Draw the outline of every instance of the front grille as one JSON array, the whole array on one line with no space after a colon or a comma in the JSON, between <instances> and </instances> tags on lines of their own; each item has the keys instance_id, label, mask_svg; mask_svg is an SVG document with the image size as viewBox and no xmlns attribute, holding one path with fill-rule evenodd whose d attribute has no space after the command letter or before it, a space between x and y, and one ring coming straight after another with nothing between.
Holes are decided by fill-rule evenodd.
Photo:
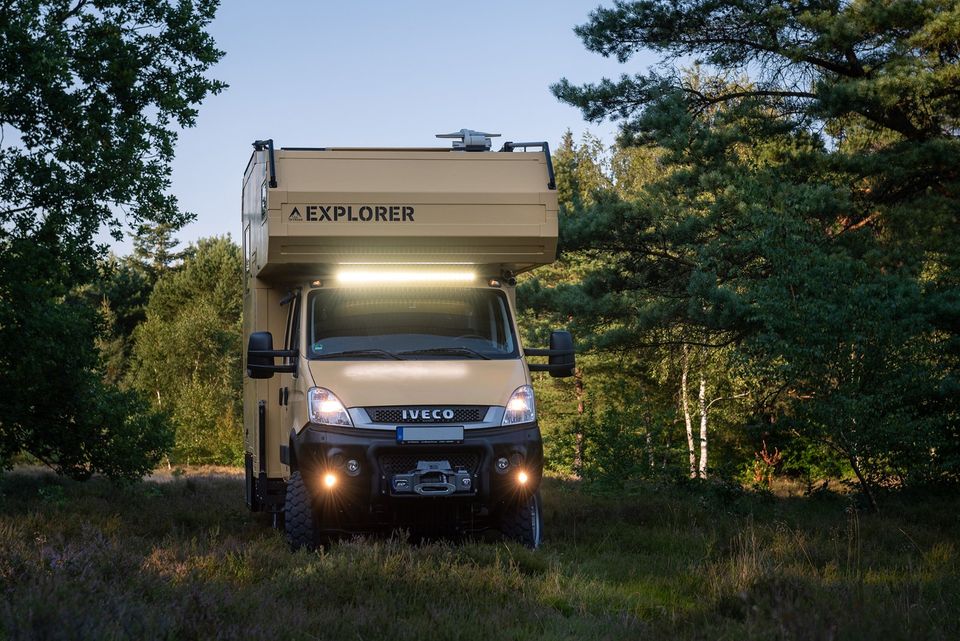
<instances>
[{"instance_id":1,"label":"front grille","mask_svg":"<svg viewBox=\"0 0 960 641\"><path fill-rule=\"evenodd\" d=\"M409 451L405 450L379 454L378 463L383 474L389 477L395 474L407 473L416 469L419 461L447 461L453 470L462 468L473 474L477 474L481 463L481 456L479 452L473 451Z\"/></svg>"},{"instance_id":2,"label":"front grille","mask_svg":"<svg viewBox=\"0 0 960 641\"><path fill-rule=\"evenodd\" d=\"M429 406L425 407L393 407L365 408L373 423L402 424L431 423L462 423L481 422L486 414L488 408L475 406L465 407L454 407ZM425 410L452 410L454 416L448 419L444 418L436 419L428 413L426 417L419 416ZM411 418L411 412L418 412L417 418ZM404 418L403 411L408 410L408 415Z\"/></svg>"}]
</instances>

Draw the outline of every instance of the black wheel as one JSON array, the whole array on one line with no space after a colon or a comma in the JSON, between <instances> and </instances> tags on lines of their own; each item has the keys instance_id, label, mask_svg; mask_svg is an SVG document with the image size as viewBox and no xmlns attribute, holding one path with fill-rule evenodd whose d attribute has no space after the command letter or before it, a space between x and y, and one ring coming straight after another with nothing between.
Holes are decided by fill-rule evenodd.
<instances>
[{"instance_id":1,"label":"black wheel","mask_svg":"<svg viewBox=\"0 0 960 641\"><path fill-rule=\"evenodd\" d=\"M529 548L534 549L538 548L541 542L542 532L542 517L540 493L538 491L532 495L526 498L507 505L502 510L500 518L500 531L504 536L519 542Z\"/></svg>"},{"instance_id":2,"label":"black wheel","mask_svg":"<svg viewBox=\"0 0 960 641\"><path fill-rule=\"evenodd\" d=\"M314 512L313 499L299 471L292 473L286 487L284 515L284 527L287 541L293 550L304 549L313 550L316 545L316 525Z\"/></svg>"}]
</instances>

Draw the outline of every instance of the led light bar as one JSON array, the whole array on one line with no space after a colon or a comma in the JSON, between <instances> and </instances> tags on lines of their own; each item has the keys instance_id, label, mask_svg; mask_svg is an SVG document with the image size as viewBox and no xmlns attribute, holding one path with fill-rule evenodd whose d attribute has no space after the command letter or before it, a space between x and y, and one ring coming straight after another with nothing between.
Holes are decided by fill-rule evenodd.
<instances>
[{"instance_id":1,"label":"led light bar","mask_svg":"<svg viewBox=\"0 0 960 641\"><path fill-rule=\"evenodd\" d=\"M405 267L429 265L430 266L472 266L476 264L475 262L465 261L418 261L414 262L410 261L404 261L400 262L392 261L342 261L337 264L344 266L358 266L375 268L397 266Z\"/></svg>"},{"instance_id":2,"label":"led light bar","mask_svg":"<svg viewBox=\"0 0 960 641\"><path fill-rule=\"evenodd\" d=\"M476 274L470 271L341 271L335 276L340 283L363 284L390 283L430 282L470 282L476 280Z\"/></svg>"}]
</instances>

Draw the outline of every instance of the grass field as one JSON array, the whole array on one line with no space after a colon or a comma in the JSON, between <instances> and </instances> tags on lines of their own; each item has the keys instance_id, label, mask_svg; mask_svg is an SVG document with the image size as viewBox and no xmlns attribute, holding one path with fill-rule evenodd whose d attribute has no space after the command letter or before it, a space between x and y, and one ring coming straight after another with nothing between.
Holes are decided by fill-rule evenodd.
<instances>
[{"instance_id":1,"label":"grass field","mask_svg":"<svg viewBox=\"0 0 960 641\"><path fill-rule=\"evenodd\" d=\"M546 543L536 553L502 542L408 544L400 536L346 541L316 553L290 553L279 534L244 510L241 473L204 471L119 489L100 479L80 484L37 473L13 472L0 480L0 639L395 639L399 640L510 639L960 639L960 499L954 496L888 497L881 515L861 513L850 497L830 494L812 498L745 493L720 486L703 488L639 487L618 498L582 492L574 483L548 478L544 490Z\"/></svg>"}]
</instances>

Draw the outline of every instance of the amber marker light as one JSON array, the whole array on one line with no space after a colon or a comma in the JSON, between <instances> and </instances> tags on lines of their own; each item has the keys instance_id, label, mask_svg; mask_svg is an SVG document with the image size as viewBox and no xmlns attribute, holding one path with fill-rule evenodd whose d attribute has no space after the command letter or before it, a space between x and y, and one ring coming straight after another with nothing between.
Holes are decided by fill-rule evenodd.
<instances>
[{"instance_id":1,"label":"amber marker light","mask_svg":"<svg viewBox=\"0 0 960 641\"><path fill-rule=\"evenodd\" d=\"M337 478L335 474L331 473L326 473L323 478L323 483L326 488L331 489L335 486L337 482Z\"/></svg>"},{"instance_id":2,"label":"amber marker light","mask_svg":"<svg viewBox=\"0 0 960 641\"><path fill-rule=\"evenodd\" d=\"M524 485L526 484L528 480L528 476L526 472L524 471L520 471L517 476L517 481L518 479L519 484Z\"/></svg>"}]
</instances>

